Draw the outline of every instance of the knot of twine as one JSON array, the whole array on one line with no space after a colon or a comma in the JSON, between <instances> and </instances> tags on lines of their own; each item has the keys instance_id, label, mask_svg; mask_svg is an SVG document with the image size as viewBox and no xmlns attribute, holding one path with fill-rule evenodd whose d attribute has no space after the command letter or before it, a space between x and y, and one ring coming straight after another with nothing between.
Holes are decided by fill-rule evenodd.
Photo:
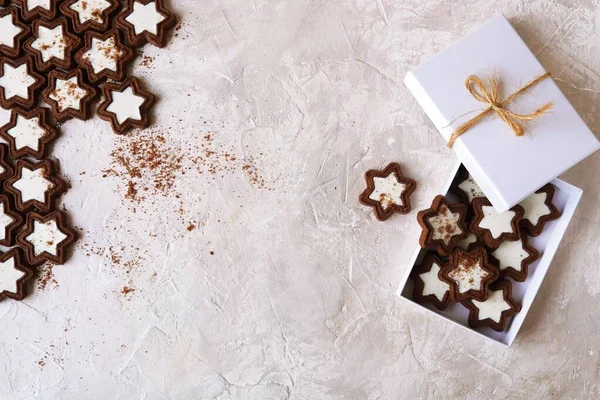
<instances>
[{"instance_id":1,"label":"knot of twine","mask_svg":"<svg viewBox=\"0 0 600 400\"><path fill-rule=\"evenodd\" d=\"M522 94L546 78L550 77L551 73L547 72L538 76L512 94L500 101L499 92L500 81L495 77L490 78L488 87L477 75L472 75L467 78L465 82L466 87L470 94L477 100L488 105L488 108L470 120L464 123L455 130L448 142L448 147L452 148L456 140L468 130L494 111L505 122L509 125L515 135L519 137L524 135L524 129L520 122L533 120L539 118L554 105L550 102L527 114L520 114L512 112L506 109L506 106L512 102L516 97Z\"/></svg>"}]
</instances>

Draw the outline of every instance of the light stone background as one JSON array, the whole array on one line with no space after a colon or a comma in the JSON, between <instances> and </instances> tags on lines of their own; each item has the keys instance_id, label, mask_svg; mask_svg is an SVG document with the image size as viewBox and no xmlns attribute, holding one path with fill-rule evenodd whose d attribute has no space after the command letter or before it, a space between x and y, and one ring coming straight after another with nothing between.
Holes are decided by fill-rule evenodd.
<instances>
[{"instance_id":1,"label":"light stone background","mask_svg":"<svg viewBox=\"0 0 600 400\"><path fill-rule=\"evenodd\" d=\"M145 54L156 57L151 68L137 65L135 71L159 97L154 129L119 138L101 120L67 122L52 154L61 161L62 174L74 185L62 202L83 234L67 266L54 267L55 282L36 290L24 302L0 302L0 399L255 399L574 398L600 397L600 308L599 228L600 154L596 154L564 174L563 179L584 189L585 195L516 343L509 349L481 339L404 303L394 293L418 240L415 212L378 223L370 210L358 204L357 197L364 187L363 171L397 160L420 185L413 198L416 210L425 207L444 184L455 159L402 82L406 72L494 16L504 12L547 69L560 78L559 85L592 129L600 134L600 4L596 1L559 1L227 0L176 0L172 5L183 21L182 28L166 49L145 48ZM160 135L166 137L165 157L184 156L185 175L178 174L172 190L135 203L125 199L127 178L102 176L111 165L111 152L128 141ZM193 158L208 131L214 136L213 145L231 152L238 160L232 167L215 174ZM265 186L253 182L241 165L250 163ZM152 171L144 171L143 179L152 179ZM225 162L213 154L211 163ZM135 290L124 295L123 286Z\"/></svg>"}]
</instances>

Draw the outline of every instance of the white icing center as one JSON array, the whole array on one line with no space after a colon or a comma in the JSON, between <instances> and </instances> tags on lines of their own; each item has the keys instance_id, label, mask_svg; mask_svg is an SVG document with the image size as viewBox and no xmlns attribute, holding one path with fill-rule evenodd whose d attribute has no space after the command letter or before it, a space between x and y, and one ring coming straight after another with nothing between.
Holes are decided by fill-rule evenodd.
<instances>
[{"instance_id":1,"label":"white icing center","mask_svg":"<svg viewBox=\"0 0 600 400\"><path fill-rule=\"evenodd\" d=\"M134 2L133 7L133 12L125 20L132 24L136 35L139 35L145 31L155 35L158 33L158 24L163 21L166 17L159 13L156 8L155 2L151 2L145 5L138 2Z\"/></svg>"},{"instance_id":2,"label":"white icing center","mask_svg":"<svg viewBox=\"0 0 600 400\"><path fill-rule=\"evenodd\" d=\"M492 252L492 254L499 262L499 269L503 270L511 267L518 271L521 271L521 261L529 257L529 253L524 249L522 240L515 241L504 241L497 249Z\"/></svg>"},{"instance_id":3,"label":"white icing center","mask_svg":"<svg viewBox=\"0 0 600 400\"><path fill-rule=\"evenodd\" d=\"M32 44L32 47L41 53L43 62L47 62L52 58L57 58L63 60L65 59L65 51L67 42L64 37L62 25L59 25L52 29L49 29L43 26L39 26L37 38Z\"/></svg>"},{"instance_id":4,"label":"white icing center","mask_svg":"<svg viewBox=\"0 0 600 400\"><path fill-rule=\"evenodd\" d=\"M22 31L22 28L14 25L11 14L8 14L0 18L0 45L4 45L11 48L15 48L14 38Z\"/></svg>"},{"instance_id":5,"label":"white icing center","mask_svg":"<svg viewBox=\"0 0 600 400\"><path fill-rule=\"evenodd\" d=\"M47 180L44 176L45 168L40 168L33 170L23 166L21 178L13 184L13 187L21 192L22 203L25 203L32 200L36 200L42 203L45 203L45 193L54 187L54 183Z\"/></svg>"},{"instance_id":6,"label":"white icing center","mask_svg":"<svg viewBox=\"0 0 600 400\"><path fill-rule=\"evenodd\" d=\"M433 230L432 240L441 240L448 246L453 237L462 234L463 231L458 224L460 217L460 213L452 213L450 209L446 205L442 205L437 215L429 218L429 222Z\"/></svg>"},{"instance_id":7,"label":"white icing center","mask_svg":"<svg viewBox=\"0 0 600 400\"><path fill-rule=\"evenodd\" d=\"M57 102L58 111L61 112L69 108L77 110L80 110L80 101L88 94L87 90L83 89L79 86L77 76L74 76L65 80L58 78L56 80L55 90L51 93L49 97Z\"/></svg>"},{"instance_id":8,"label":"white icing center","mask_svg":"<svg viewBox=\"0 0 600 400\"><path fill-rule=\"evenodd\" d=\"M0 293L5 291L16 294L18 290L17 285L17 281L25 276L25 272L16 269L14 258L13 256L4 262L0 263Z\"/></svg>"},{"instance_id":9,"label":"white icing center","mask_svg":"<svg viewBox=\"0 0 600 400\"><path fill-rule=\"evenodd\" d=\"M146 100L143 97L135 95L131 86L129 86L122 92L112 90L112 101L106 110L109 112L114 113L119 124L123 124L128 119L138 120L142 119L140 111L140 108Z\"/></svg>"},{"instance_id":10,"label":"white icing center","mask_svg":"<svg viewBox=\"0 0 600 400\"><path fill-rule=\"evenodd\" d=\"M384 210L385 210L394 205L402 206L403 204L402 195L406 189L405 185L397 181L396 176L392 171L389 175L384 178L376 177L373 178L374 184L374 191L369 195L369 199L379 202Z\"/></svg>"},{"instance_id":11,"label":"white icing center","mask_svg":"<svg viewBox=\"0 0 600 400\"><path fill-rule=\"evenodd\" d=\"M26 63L14 68L10 65L4 63L3 67L4 74L0 79L0 84L4 89L6 100L16 96L17 96L28 101L29 97L28 88L37 82L28 72Z\"/></svg>"},{"instance_id":12,"label":"white icing center","mask_svg":"<svg viewBox=\"0 0 600 400\"><path fill-rule=\"evenodd\" d=\"M419 275L424 284L423 291L423 296L433 295L441 302L449 289L449 285L438 278L438 274L440 270L440 266L434 262L431 267L430 271L423 273Z\"/></svg>"},{"instance_id":13,"label":"white icing center","mask_svg":"<svg viewBox=\"0 0 600 400\"><path fill-rule=\"evenodd\" d=\"M468 236L464 239L460 241L456 244L456 246L463 250L467 251L470 244L477 242L477 237L474 233L469 232Z\"/></svg>"},{"instance_id":14,"label":"white icing center","mask_svg":"<svg viewBox=\"0 0 600 400\"><path fill-rule=\"evenodd\" d=\"M34 226L33 231L30 235L26 237L26 240L34 246L34 254L37 256L45 252L55 256L57 255L58 245L68 237L58 228L58 227L54 218L45 223L34 220Z\"/></svg>"},{"instance_id":15,"label":"white icing center","mask_svg":"<svg viewBox=\"0 0 600 400\"><path fill-rule=\"evenodd\" d=\"M479 225L479 227L489 230L493 238L496 239L503 233L512 233L513 229L511 222L515 216L515 212L509 210L503 213L497 213L493 206L483 206L482 209L484 216Z\"/></svg>"},{"instance_id":16,"label":"white icing center","mask_svg":"<svg viewBox=\"0 0 600 400\"><path fill-rule=\"evenodd\" d=\"M40 145L39 140L47 134L45 130L40 126L38 117L32 117L30 120L21 115L17 115L16 123L15 126L7 131L8 134L15 139L15 146L17 150L27 147L39 152Z\"/></svg>"},{"instance_id":17,"label":"white icing center","mask_svg":"<svg viewBox=\"0 0 600 400\"><path fill-rule=\"evenodd\" d=\"M469 174L467 179L460 183L458 187L466 193L470 203L474 198L481 197L485 197L485 195L477 184L474 180L470 174Z\"/></svg>"},{"instance_id":18,"label":"white icing center","mask_svg":"<svg viewBox=\"0 0 600 400\"><path fill-rule=\"evenodd\" d=\"M116 45L114 36L103 41L93 37L91 44L91 48L83 54L83 59L88 60L92 66L95 73L99 73L104 70L107 69L117 72L117 63L124 54L124 51Z\"/></svg>"},{"instance_id":19,"label":"white icing center","mask_svg":"<svg viewBox=\"0 0 600 400\"><path fill-rule=\"evenodd\" d=\"M458 262L458 267L449 272L448 276L456 282L460 293L464 293L470 290L481 290L482 286L482 281L490 274L481 267L481 262L476 260L476 262L471 259L465 259Z\"/></svg>"},{"instance_id":20,"label":"white icing center","mask_svg":"<svg viewBox=\"0 0 600 400\"><path fill-rule=\"evenodd\" d=\"M473 304L479 309L478 318L479 320L483 320L488 318L493 320L494 322L499 323L501 319L502 312L503 312L512 308L504 299L504 293L502 290L494 291L490 290L488 299L486 301L482 302L476 300L472 300Z\"/></svg>"},{"instance_id":21,"label":"white icing center","mask_svg":"<svg viewBox=\"0 0 600 400\"><path fill-rule=\"evenodd\" d=\"M26 0L26 4L27 10L32 10L37 7L40 7L44 9L49 10L51 9L51 0Z\"/></svg>"},{"instance_id":22,"label":"white icing center","mask_svg":"<svg viewBox=\"0 0 600 400\"><path fill-rule=\"evenodd\" d=\"M550 208L546 204L547 194L545 191L540 193L535 193L524 200L519 204L525 209L525 213L523 218L529 220L534 227L538 224L540 217L551 214Z\"/></svg>"},{"instance_id":23,"label":"white icing center","mask_svg":"<svg viewBox=\"0 0 600 400\"><path fill-rule=\"evenodd\" d=\"M74 11L78 13L78 18L81 25L91 20L98 23L103 23L102 13L105 9L109 8L111 4L105 0L79 0L72 4L69 8Z\"/></svg>"},{"instance_id":24,"label":"white icing center","mask_svg":"<svg viewBox=\"0 0 600 400\"><path fill-rule=\"evenodd\" d=\"M12 217L6 214L4 208L4 203L0 202L0 240L4 240L7 239L6 236L6 227L15 221L16 220Z\"/></svg>"}]
</instances>

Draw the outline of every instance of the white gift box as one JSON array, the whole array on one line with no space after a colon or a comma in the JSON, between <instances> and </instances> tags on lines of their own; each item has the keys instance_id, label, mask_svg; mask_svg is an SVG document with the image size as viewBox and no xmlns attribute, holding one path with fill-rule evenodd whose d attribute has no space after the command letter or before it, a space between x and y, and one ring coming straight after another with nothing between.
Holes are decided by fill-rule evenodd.
<instances>
[{"instance_id":1,"label":"white gift box","mask_svg":"<svg viewBox=\"0 0 600 400\"><path fill-rule=\"evenodd\" d=\"M545 79L525 93L519 96L507 108L514 112L526 114L549 102L555 103L548 113L524 125L525 133L524 137L516 137L508 125L493 113L471 128L455 142L453 149L498 212L504 212L597 150L600 144L552 79ZM508 96L536 77L546 72L504 16L498 16L407 74L404 82L442 135L447 141L455 129L487 107L484 103L479 102L465 89L465 81L469 75L476 75L484 80L495 74L503 81L501 98Z\"/></svg>"},{"instance_id":2,"label":"white gift box","mask_svg":"<svg viewBox=\"0 0 600 400\"><path fill-rule=\"evenodd\" d=\"M560 218L547 224L543 233L528 242L541 253L541 258L529 267L529 277L522 283L512 281L514 299L522 305L522 310L510 320L507 331L497 332L487 328L470 329L467 324L468 310L459 304L452 304L443 312L428 304L418 304L412 300L412 282L409 278L412 269L420 263L426 251L417 248L397 292L400 297L417 306L433 312L463 327L507 346L512 344L529 310L582 195L582 191L556 177L600 148L599 142L567 100L552 79L545 79L517 98L507 108L517 113L526 114L549 102L554 104L550 112L524 125L525 133L524 137L516 137L508 125L493 113L471 128L454 143L453 150L499 213L504 212L550 181L556 188L554 203L562 213ZM504 16L498 16L407 74L405 83L444 138L448 140L456 128L488 107L478 101L465 89L465 81L469 75L476 75L484 81L495 74L503 81L501 98L508 96L536 77L546 72ZM447 185L440 193L448 195L448 190L458 170L458 165Z\"/></svg>"}]
</instances>

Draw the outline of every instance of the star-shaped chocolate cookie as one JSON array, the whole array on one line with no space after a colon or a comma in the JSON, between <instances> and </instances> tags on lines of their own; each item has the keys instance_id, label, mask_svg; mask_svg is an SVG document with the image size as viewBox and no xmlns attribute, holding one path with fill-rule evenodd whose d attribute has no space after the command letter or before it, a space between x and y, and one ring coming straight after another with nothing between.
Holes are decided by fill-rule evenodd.
<instances>
[{"instance_id":1,"label":"star-shaped chocolate cookie","mask_svg":"<svg viewBox=\"0 0 600 400\"><path fill-rule=\"evenodd\" d=\"M17 8L12 7L5 9L0 9L0 56L7 56L14 59L18 57L22 52L22 43L28 35L30 31L28 26L19 21Z\"/></svg>"},{"instance_id":2,"label":"star-shaped chocolate cookie","mask_svg":"<svg viewBox=\"0 0 600 400\"><path fill-rule=\"evenodd\" d=\"M69 70L73 64L73 54L79 46L81 41L78 37L69 33L67 20L62 16L50 22L40 19L34 21L32 25L32 30L33 36L26 41L24 46L27 51L34 56L36 68L42 72L54 67L65 70Z\"/></svg>"},{"instance_id":3,"label":"star-shaped chocolate cookie","mask_svg":"<svg viewBox=\"0 0 600 400\"><path fill-rule=\"evenodd\" d=\"M481 236L486 245L493 248L497 248L504 240L514 241L520 238L519 224L524 214L524 208L518 205L502 213L498 213L487 198L475 198L472 203L474 216L470 226L471 231L476 234Z\"/></svg>"},{"instance_id":4,"label":"star-shaped chocolate cookie","mask_svg":"<svg viewBox=\"0 0 600 400\"><path fill-rule=\"evenodd\" d=\"M512 286L510 282L506 280L498 280L489 286L489 294L486 300L480 301L473 299L466 299L461 302L469 311L468 323L472 328L487 327L499 332L506 330L508 323L508 319L516 314L521 310L521 306L512 298Z\"/></svg>"},{"instance_id":5,"label":"star-shaped chocolate cookie","mask_svg":"<svg viewBox=\"0 0 600 400\"><path fill-rule=\"evenodd\" d=\"M438 309L445 310L450 302L450 287L448 283L439 279L439 274L445 264L434 254L428 253L421 264L415 267L411 273L411 278L414 284L413 299L419 303L430 303Z\"/></svg>"},{"instance_id":6,"label":"star-shaped chocolate cookie","mask_svg":"<svg viewBox=\"0 0 600 400\"><path fill-rule=\"evenodd\" d=\"M125 41L132 46L141 46L146 43L150 43L158 47L164 47L167 40L167 31L176 25L176 17L166 6L164 0L126 0L126 7L117 17L116 24L125 31Z\"/></svg>"},{"instance_id":7,"label":"star-shaped chocolate cookie","mask_svg":"<svg viewBox=\"0 0 600 400\"><path fill-rule=\"evenodd\" d=\"M434 199L430 208L419 212L417 216L418 222L422 229L422 231L419 241L421 247L425 248L434 249L442 256L447 256L455 245L467 237L469 233L465 224L467 208L464 204L452 203L444 196L438 195Z\"/></svg>"},{"instance_id":8,"label":"star-shaped chocolate cookie","mask_svg":"<svg viewBox=\"0 0 600 400\"><path fill-rule=\"evenodd\" d=\"M43 212L51 211L55 205L55 199L66 191L66 183L57 176L57 169L50 160L45 160L32 163L25 160L18 160L15 169L15 175L5 182L5 189L9 192L14 195L16 209L22 212L26 212L33 209Z\"/></svg>"},{"instance_id":9,"label":"star-shaped chocolate cookie","mask_svg":"<svg viewBox=\"0 0 600 400\"><path fill-rule=\"evenodd\" d=\"M47 261L57 264L63 264L66 260L68 247L76 240L76 232L67 224L63 213L59 211L54 211L46 215L42 215L32 212L27 215L26 228L17 236L17 243L25 249L28 262L32 265L39 265Z\"/></svg>"},{"instance_id":10,"label":"star-shaped chocolate cookie","mask_svg":"<svg viewBox=\"0 0 600 400\"><path fill-rule=\"evenodd\" d=\"M51 142L57 135L57 129L48 123L48 109L39 107L31 111L25 111L18 109L11 110L11 117L9 122L0 128L0 136L7 141L10 155L13 159L16 159L28 156L37 159L45 158L47 151L47 144Z\"/></svg>"},{"instance_id":11,"label":"star-shaped chocolate cookie","mask_svg":"<svg viewBox=\"0 0 600 400\"><path fill-rule=\"evenodd\" d=\"M26 282L33 278L33 273L26 265L20 249L18 248L14 248L0 255L0 301L10 298L16 300L21 300L25 298L26 294Z\"/></svg>"},{"instance_id":12,"label":"star-shaped chocolate cookie","mask_svg":"<svg viewBox=\"0 0 600 400\"><path fill-rule=\"evenodd\" d=\"M122 43L120 32L118 29L113 29L103 34L90 31L85 34L85 43L82 49L76 54L75 59L79 65L85 68L91 81L94 82L104 79L110 79L116 81L121 81L125 78L127 64L135 57L134 51L130 48Z\"/></svg>"},{"instance_id":13,"label":"star-shaped chocolate cookie","mask_svg":"<svg viewBox=\"0 0 600 400\"><path fill-rule=\"evenodd\" d=\"M21 14L24 20L31 21L41 18L47 20L51 20L55 18L58 12L58 6L59 0L13 0L13 2L19 6L21 10Z\"/></svg>"},{"instance_id":14,"label":"star-shaped chocolate cookie","mask_svg":"<svg viewBox=\"0 0 600 400\"><path fill-rule=\"evenodd\" d=\"M531 236L539 236L545 228L546 223L558 219L561 215L561 213L553 203L555 188L553 184L547 184L519 204L525 211L524 215L520 222L520 226L526 230Z\"/></svg>"},{"instance_id":15,"label":"star-shaped chocolate cookie","mask_svg":"<svg viewBox=\"0 0 600 400\"><path fill-rule=\"evenodd\" d=\"M19 106L25 109L32 109L36 103L36 95L45 82L42 76L34 72L33 64L33 60L31 56L24 56L16 60L12 60L5 57L0 57L0 106L5 109L10 109L16 106Z\"/></svg>"},{"instance_id":16,"label":"star-shaped chocolate cookie","mask_svg":"<svg viewBox=\"0 0 600 400\"><path fill-rule=\"evenodd\" d=\"M483 302L488 296L488 291L489 285L497 279L499 275L498 268L489 262L487 252L484 248L481 247L467 252L457 248L453 249L449 257L449 261L442 269L439 275L440 279L450 285L450 297L453 302L460 302L469 298L473 298Z\"/></svg>"},{"instance_id":17,"label":"star-shaped chocolate cookie","mask_svg":"<svg viewBox=\"0 0 600 400\"><path fill-rule=\"evenodd\" d=\"M410 195L416 190L416 182L413 180L402 175L401 168L398 163L392 162L383 171L375 170L370 170L365 173L365 178L367 185L367 189L360 194L359 201L363 204L374 208L376 218L381 221L386 220L395 213L406 214L411 211Z\"/></svg>"},{"instance_id":18,"label":"star-shaped chocolate cookie","mask_svg":"<svg viewBox=\"0 0 600 400\"><path fill-rule=\"evenodd\" d=\"M110 122L114 132L118 134L124 134L134 127L139 128L147 128L150 124L150 109L155 100L154 96L150 93L140 88L139 81L134 77L130 77L120 84L116 83L105 83L102 88L104 98L100 104L97 111L98 116L102 119Z\"/></svg>"},{"instance_id":19,"label":"star-shaped chocolate cookie","mask_svg":"<svg viewBox=\"0 0 600 400\"><path fill-rule=\"evenodd\" d=\"M450 188L450 191L458 196L464 204L471 204L474 198L485 197L485 195L473 178L466 169L463 164L461 165L453 182Z\"/></svg>"},{"instance_id":20,"label":"star-shaped chocolate cookie","mask_svg":"<svg viewBox=\"0 0 600 400\"><path fill-rule=\"evenodd\" d=\"M540 259L540 253L528 243L528 237L526 233L522 231L521 238L515 241L505 241L501 243L499 247L490 251L490 260L497 265L500 271L500 276L504 278L509 277L519 282L525 281L528 275L528 266Z\"/></svg>"},{"instance_id":21,"label":"star-shaped chocolate cookie","mask_svg":"<svg viewBox=\"0 0 600 400\"><path fill-rule=\"evenodd\" d=\"M79 34L89 30L104 32L109 29L112 14L119 8L119 0L66 0L60 6L61 13L69 18L72 24L74 31Z\"/></svg>"},{"instance_id":22,"label":"star-shaped chocolate cookie","mask_svg":"<svg viewBox=\"0 0 600 400\"><path fill-rule=\"evenodd\" d=\"M92 112L91 107L97 95L97 91L91 86L85 83L84 75L79 67L67 73L56 70L50 72L48 76L48 86L43 93L44 101L50 105L53 117L59 122L62 122L72 118L87 120L92 116Z\"/></svg>"}]
</instances>

